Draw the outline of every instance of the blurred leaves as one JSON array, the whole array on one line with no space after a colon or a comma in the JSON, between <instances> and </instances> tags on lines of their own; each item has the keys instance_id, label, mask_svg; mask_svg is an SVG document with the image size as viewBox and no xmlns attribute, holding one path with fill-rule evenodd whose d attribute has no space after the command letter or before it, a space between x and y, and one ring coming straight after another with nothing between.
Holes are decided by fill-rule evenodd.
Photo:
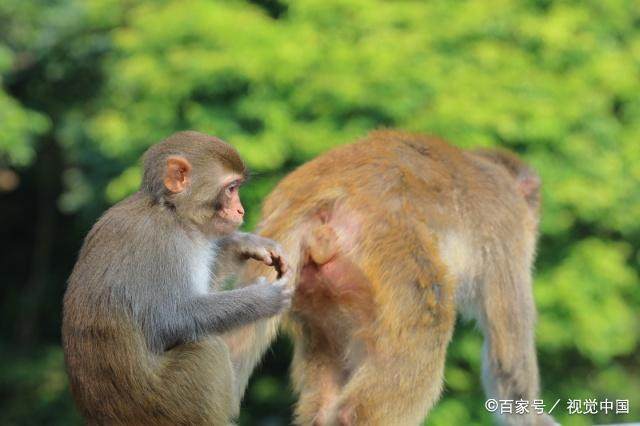
<instances>
[{"instance_id":1,"label":"blurred leaves","mask_svg":"<svg viewBox=\"0 0 640 426\"><path fill-rule=\"evenodd\" d=\"M567 257L555 268L546 273L540 274L536 289L536 298L539 310L553 312L553 315L541 317L538 332L538 341L543 345L547 344L558 349L576 347L584 355L600 365L605 365L615 356L631 353L638 344L640 333L638 326L636 306L629 305L629 301L637 289L638 278L634 270L626 264L630 248L625 244L614 244L591 238L575 244Z\"/></svg>"},{"instance_id":2,"label":"blurred leaves","mask_svg":"<svg viewBox=\"0 0 640 426\"><path fill-rule=\"evenodd\" d=\"M35 138L50 126L46 116L25 108L15 99L6 93L3 89L3 80L2 75L9 70L14 59L14 53L0 41L0 136L0 166L4 164L19 166L25 166L32 161L35 153L33 147Z\"/></svg>"},{"instance_id":3,"label":"blurred leaves","mask_svg":"<svg viewBox=\"0 0 640 426\"><path fill-rule=\"evenodd\" d=\"M0 90L0 135L0 164L4 163L17 166L24 166L28 164L33 160L35 152L33 147L35 138L48 128L48 122L45 116L21 107L16 101Z\"/></svg>"},{"instance_id":4,"label":"blurred leaves","mask_svg":"<svg viewBox=\"0 0 640 426\"><path fill-rule=\"evenodd\" d=\"M21 357L9 348L3 348L2 355L0 359L3 367L0 371L0 394L2 398L3 418L3 424L10 425L42 424L59 425L80 424L81 419L73 407L73 402L68 387L68 382L64 366L63 355L60 347L46 347L36 353Z\"/></svg>"},{"instance_id":5,"label":"blurred leaves","mask_svg":"<svg viewBox=\"0 0 640 426\"><path fill-rule=\"evenodd\" d=\"M243 190L250 228L257 222L260 201L286 172L334 146L353 140L378 127L394 127L442 136L463 147L501 145L521 153L543 177L543 214L535 294L540 312L537 330L544 398L614 397L631 399L631 414L620 420L639 420L640 346L640 220L640 9L634 0L568 0L380 1L348 0L246 1L197 0L193 1L59 0L53 2L8 0L0 4L0 166L32 165L38 138L47 133L62 147L67 169L62 173L65 190L57 202L61 211L84 213L92 219L103 204L111 204L135 191L140 178L138 158L148 146L177 130L190 128L218 135L236 145L256 175ZM470 326L459 328L449 354L446 395L430 417L429 424L485 424L491 420L483 408L480 373L481 338ZM275 398L275 386L287 393L285 377L259 376L249 394L251 407ZM587 424L593 421L612 422L612 415L588 418L571 417L558 413L562 424ZM247 411L242 422L254 425L258 420Z\"/></svg>"}]
</instances>

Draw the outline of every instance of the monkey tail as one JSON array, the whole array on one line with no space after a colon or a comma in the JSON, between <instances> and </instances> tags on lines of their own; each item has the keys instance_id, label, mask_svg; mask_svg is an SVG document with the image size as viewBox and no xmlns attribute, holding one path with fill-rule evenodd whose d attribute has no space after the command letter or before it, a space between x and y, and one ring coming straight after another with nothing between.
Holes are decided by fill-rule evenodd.
<instances>
[{"instance_id":1,"label":"monkey tail","mask_svg":"<svg viewBox=\"0 0 640 426\"><path fill-rule=\"evenodd\" d=\"M540 200L541 179L534 169L521 160L518 156L511 152L500 148L483 148L472 151L475 154L505 168L510 175L516 180L519 192L523 195L530 207L536 210L539 208Z\"/></svg>"}]
</instances>

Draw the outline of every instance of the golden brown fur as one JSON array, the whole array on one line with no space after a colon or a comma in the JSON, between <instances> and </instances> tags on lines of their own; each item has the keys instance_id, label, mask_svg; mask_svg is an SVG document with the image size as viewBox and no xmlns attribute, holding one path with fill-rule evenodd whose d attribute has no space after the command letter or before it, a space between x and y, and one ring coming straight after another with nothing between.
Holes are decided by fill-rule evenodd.
<instances>
[{"instance_id":1,"label":"golden brown fur","mask_svg":"<svg viewBox=\"0 0 640 426\"><path fill-rule=\"evenodd\" d=\"M454 327L456 312L477 320L485 335L485 385L488 395L501 399L538 399L538 375L533 332L535 313L531 289L531 272L537 232L537 206L539 181L533 172L511 154L494 151L473 152L460 150L438 139L394 131L379 131L356 143L332 150L299 168L284 179L269 196L264 205L260 233L283 244L298 277L293 307L285 322L296 343L291 377L299 399L295 411L297 425L415 425L421 422L440 396L446 350ZM238 374L240 395L254 361L263 351L276 329L277 319L258 327L250 326L228 339ZM512 424L550 424L550 418L541 416L512 416L502 420ZM521 171L530 179L523 188ZM249 269L247 275L262 273ZM242 356L243 348L251 359ZM247 350L248 342L256 345Z\"/></svg>"}]
</instances>

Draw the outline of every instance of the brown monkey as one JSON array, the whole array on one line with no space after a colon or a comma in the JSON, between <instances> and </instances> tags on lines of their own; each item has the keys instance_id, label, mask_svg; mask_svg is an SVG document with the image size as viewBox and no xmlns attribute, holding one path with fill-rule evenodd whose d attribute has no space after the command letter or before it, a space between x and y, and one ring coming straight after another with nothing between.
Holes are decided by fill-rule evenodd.
<instances>
[{"instance_id":1,"label":"brown monkey","mask_svg":"<svg viewBox=\"0 0 640 426\"><path fill-rule=\"evenodd\" d=\"M538 212L540 204L540 196L539 189L541 185L540 179L536 172L522 161L513 153L503 149L497 148L489 149L474 149L473 153L477 155L488 159L506 168L513 178L516 179L518 191L523 195L527 202L536 214L536 220L538 217Z\"/></svg>"},{"instance_id":2,"label":"brown monkey","mask_svg":"<svg viewBox=\"0 0 640 426\"><path fill-rule=\"evenodd\" d=\"M503 151L463 151L438 139L392 131L379 131L357 143L335 149L300 167L281 182L266 200L259 233L282 243L289 255L297 280L293 306L287 322L295 343L292 377L299 399L295 412L297 425L419 425L441 394L446 349L454 327L456 312L477 320L485 336L483 375L487 395L498 399L531 400L539 397L539 381L534 339L535 310L531 286L531 271L537 234L540 179L514 155ZM240 382L243 387L253 364L274 333L277 319L253 324L227 337ZM509 424L554 424L549 416L515 415L500 419ZM248 277L262 272L253 264L245 272Z\"/></svg>"},{"instance_id":3,"label":"brown monkey","mask_svg":"<svg viewBox=\"0 0 640 426\"><path fill-rule=\"evenodd\" d=\"M286 285L288 274L270 285L264 276L243 289L223 291L210 287L212 276L242 259L255 258L283 273L286 267L280 246L268 239L254 235L234 232L243 220L244 211L238 193L246 172L241 158L231 146L213 137L194 132L179 132L149 149L144 156L144 174L140 191L109 209L88 234L70 278L65 296L62 334L65 357L73 395L81 412L90 424L192 424L227 425L237 413L239 402L234 396L234 380L227 346L218 335L232 329L276 314L289 306L292 292Z\"/></svg>"}]
</instances>

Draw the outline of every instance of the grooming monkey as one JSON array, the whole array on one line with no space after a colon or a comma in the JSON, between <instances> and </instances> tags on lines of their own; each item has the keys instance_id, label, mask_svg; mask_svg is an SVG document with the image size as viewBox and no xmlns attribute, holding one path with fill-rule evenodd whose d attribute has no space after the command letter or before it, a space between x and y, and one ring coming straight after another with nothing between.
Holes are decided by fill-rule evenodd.
<instances>
[{"instance_id":1,"label":"grooming monkey","mask_svg":"<svg viewBox=\"0 0 640 426\"><path fill-rule=\"evenodd\" d=\"M191 424L228 425L237 414L240 400L235 398L233 371L227 347L219 335L239 327L277 314L290 305L293 290L286 286L289 276L281 247L273 241L256 235L235 232L243 220L244 211L239 196L239 188L246 176L245 167L237 152L221 140L196 132L180 132L151 147L144 155L144 173L140 190L107 211L88 234L70 278L64 300L62 337L66 363L73 395L82 414L90 424L165 425ZM223 292L212 283L212 278L231 271L247 258L258 259L280 277L272 285L262 276L243 288Z\"/></svg>"},{"instance_id":2,"label":"grooming monkey","mask_svg":"<svg viewBox=\"0 0 640 426\"><path fill-rule=\"evenodd\" d=\"M457 312L477 321L484 334L483 381L488 398L532 401L539 398L539 379L534 340L535 309L531 285L531 271L537 236L540 181L536 173L511 153L494 150L464 151L435 138L392 131L378 131L357 143L334 149L297 169L277 185L264 204L260 234L283 243L297 279L293 305L286 322L295 342L292 379L299 397L294 418L298 425L419 425L439 398L442 387L446 349L451 338ZM275 333L278 317L247 326L226 337L237 370L240 395L254 363ZM554 425L552 417L532 414L504 416L498 420L511 425ZM260 275L264 266L246 265L245 277Z\"/></svg>"}]
</instances>

